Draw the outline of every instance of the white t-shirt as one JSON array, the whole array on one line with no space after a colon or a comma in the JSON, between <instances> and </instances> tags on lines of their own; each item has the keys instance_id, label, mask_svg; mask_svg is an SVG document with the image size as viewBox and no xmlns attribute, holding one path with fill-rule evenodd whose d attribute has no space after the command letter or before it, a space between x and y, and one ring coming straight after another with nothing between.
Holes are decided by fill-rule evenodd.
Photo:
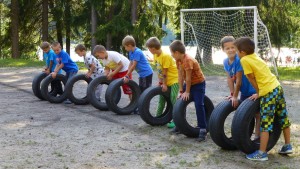
<instances>
[{"instance_id":1,"label":"white t-shirt","mask_svg":"<svg viewBox=\"0 0 300 169\"><path fill-rule=\"evenodd\" d=\"M84 57L84 63L86 68L90 70L91 66L89 65L93 64L95 65L95 69L92 75L91 76L92 80L93 79L97 77L102 76L104 72L104 69L98 60L92 55L88 55Z\"/></svg>"},{"instance_id":2,"label":"white t-shirt","mask_svg":"<svg viewBox=\"0 0 300 169\"><path fill-rule=\"evenodd\" d=\"M102 59L102 62L105 67L107 67L112 70L115 70L118 65L119 62L121 61L123 65L122 69L118 72L123 72L128 70L128 68L130 61L123 55L117 52L113 51L107 51L108 55L107 59Z\"/></svg>"}]
</instances>

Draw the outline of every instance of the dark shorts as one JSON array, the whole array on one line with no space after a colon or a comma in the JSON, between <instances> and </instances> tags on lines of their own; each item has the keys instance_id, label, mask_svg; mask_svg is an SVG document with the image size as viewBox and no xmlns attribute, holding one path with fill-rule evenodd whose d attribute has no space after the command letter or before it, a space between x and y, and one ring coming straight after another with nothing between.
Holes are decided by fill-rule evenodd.
<instances>
[{"instance_id":1,"label":"dark shorts","mask_svg":"<svg viewBox=\"0 0 300 169\"><path fill-rule=\"evenodd\" d=\"M153 74L150 75L145 77L139 77L139 85L141 92L141 93L149 87L152 86L152 78Z\"/></svg>"}]
</instances>

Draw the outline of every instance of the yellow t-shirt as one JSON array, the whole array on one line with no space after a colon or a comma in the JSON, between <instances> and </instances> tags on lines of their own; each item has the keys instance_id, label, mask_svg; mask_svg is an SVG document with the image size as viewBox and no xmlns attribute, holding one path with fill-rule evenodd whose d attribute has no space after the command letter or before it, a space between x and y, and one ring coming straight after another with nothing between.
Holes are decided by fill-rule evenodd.
<instances>
[{"instance_id":1,"label":"yellow t-shirt","mask_svg":"<svg viewBox=\"0 0 300 169\"><path fill-rule=\"evenodd\" d=\"M159 78L163 78L162 70L166 68L168 69L167 74L167 86L170 86L176 83L178 83L178 73L175 61L174 60L169 54L162 52L158 57L155 53L154 56L154 60L156 67L158 71L158 76Z\"/></svg>"},{"instance_id":2,"label":"yellow t-shirt","mask_svg":"<svg viewBox=\"0 0 300 169\"><path fill-rule=\"evenodd\" d=\"M244 72L245 75L253 73L255 77L258 86L259 92L259 96L263 96L267 94L280 85L280 84L275 75L271 73L270 69L269 68L265 62L259 57L255 54L250 54L252 55L247 55L241 58L240 61L243 68Z\"/></svg>"}]
</instances>

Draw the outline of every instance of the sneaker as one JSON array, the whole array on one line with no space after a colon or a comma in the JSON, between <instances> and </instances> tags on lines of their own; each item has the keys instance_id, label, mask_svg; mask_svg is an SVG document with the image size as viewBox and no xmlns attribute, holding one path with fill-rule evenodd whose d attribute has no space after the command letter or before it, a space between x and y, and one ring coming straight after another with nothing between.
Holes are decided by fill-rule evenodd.
<instances>
[{"instance_id":1,"label":"sneaker","mask_svg":"<svg viewBox=\"0 0 300 169\"><path fill-rule=\"evenodd\" d=\"M283 155L288 154L292 154L293 153L291 144L285 144L278 153L281 154L285 154Z\"/></svg>"},{"instance_id":2,"label":"sneaker","mask_svg":"<svg viewBox=\"0 0 300 169\"><path fill-rule=\"evenodd\" d=\"M268 159L268 154L265 152L262 153L258 150L256 151L251 154L246 155L246 158L250 160L257 161L267 161Z\"/></svg>"},{"instance_id":3,"label":"sneaker","mask_svg":"<svg viewBox=\"0 0 300 169\"><path fill-rule=\"evenodd\" d=\"M72 102L68 99L64 101L64 104L72 104Z\"/></svg>"},{"instance_id":4,"label":"sneaker","mask_svg":"<svg viewBox=\"0 0 300 169\"><path fill-rule=\"evenodd\" d=\"M133 114L138 115L140 114L137 108L133 111Z\"/></svg>"},{"instance_id":5,"label":"sneaker","mask_svg":"<svg viewBox=\"0 0 300 169\"><path fill-rule=\"evenodd\" d=\"M168 123L167 122L167 127L170 128L174 128L175 127L175 123L172 121Z\"/></svg>"},{"instance_id":6,"label":"sneaker","mask_svg":"<svg viewBox=\"0 0 300 169\"><path fill-rule=\"evenodd\" d=\"M174 127L170 132L170 134L180 134L181 132L176 128L178 127Z\"/></svg>"},{"instance_id":7,"label":"sneaker","mask_svg":"<svg viewBox=\"0 0 300 169\"><path fill-rule=\"evenodd\" d=\"M200 129L199 136L198 135L197 141L202 142L202 141L206 141L207 136L207 132L206 129Z\"/></svg>"}]
</instances>

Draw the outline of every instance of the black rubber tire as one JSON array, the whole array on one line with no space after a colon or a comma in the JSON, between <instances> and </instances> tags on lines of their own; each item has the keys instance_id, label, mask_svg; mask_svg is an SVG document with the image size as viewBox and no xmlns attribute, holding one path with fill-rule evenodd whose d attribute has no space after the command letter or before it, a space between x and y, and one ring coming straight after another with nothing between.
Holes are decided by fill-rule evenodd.
<instances>
[{"instance_id":1,"label":"black rubber tire","mask_svg":"<svg viewBox=\"0 0 300 169\"><path fill-rule=\"evenodd\" d=\"M65 92L69 100L73 103L77 105L85 105L89 103L87 96L86 96L82 98L76 98L73 93L73 87L75 83L81 80L85 80L88 84L92 81L92 78L86 78L86 75L84 74L79 74L81 75L76 75L72 77L72 78L68 80L65 88Z\"/></svg>"},{"instance_id":2,"label":"black rubber tire","mask_svg":"<svg viewBox=\"0 0 300 169\"><path fill-rule=\"evenodd\" d=\"M242 102L236 111L235 115L233 119L232 126L231 131L232 129L232 134L233 140L237 148L243 152L247 154L252 153L257 150L259 149L259 144L256 143L249 138L252 134L254 126L253 120L256 112L259 112L260 106L260 102L258 98L256 101L249 100L251 99L246 99L246 100ZM273 128L273 132L271 134L270 132L269 141L267 147L267 151L268 151L274 147L278 140L280 136L281 132L281 128L278 120L275 115Z\"/></svg>"},{"instance_id":3,"label":"black rubber tire","mask_svg":"<svg viewBox=\"0 0 300 169\"><path fill-rule=\"evenodd\" d=\"M233 150L237 149L237 148L234 143L232 137L228 138L225 133L224 130L224 125L225 121L229 114L235 111L230 100L225 100L221 102L214 108L214 109L210 117L209 126L210 136L215 143L222 148L228 150Z\"/></svg>"},{"instance_id":4,"label":"black rubber tire","mask_svg":"<svg viewBox=\"0 0 300 169\"><path fill-rule=\"evenodd\" d=\"M89 83L87 90L87 96L88 102L96 108L100 110L105 111L109 110L109 109L106 102L102 102L98 100L97 99L95 93L96 87L101 84L109 85L112 81L111 80L107 80L107 77L105 76L101 76L97 78L96 78ZM121 97L121 90L118 90L114 98L115 102L117 102L118 103Z\"/></svg>"},{"instance_id":5,"label":"black rubber tire","mask_svg":"<svg viewBox=\"0 0 300 169\"><path fill-rule=\"evenodd\" d=\"M150 87L146 89L141 95L138 102L138 109L141 117L146 123L151 125L153 126L164 125L171 121L172 119L172 111L173 107L169 96L170 94L170 92L169 91L165 92L162 92L162 88L160 87ZM162 95L166 101L166 107L164 111L161 116L156 117L151 115L151 114L149 110L150 106L150 102L153 97L157 96L158 95Z\"/></svg>"},{"instance_id":6,"label":"black rubber tire","mask_svg":"<svg viewBox=\"0 0 300 169\"><path fill-rule=\"evenodd\" d=\"M32 82L32 90L35 96L41 100L45 100L41 93L41 83L44 78L47 77L47 74L43 72L42 72L38 74L34 77L34 78Z\"/></svg>"},{"instance_id":7,"label":"black rubber tire","mask_svg":"<svg viewBox=\"0 0 300 169\"><path fill-rule=\"evenodd\" d=\"M191 126L187 121L186 118L186 108L188 104L192 102L191 99L187 101L181 100L183 99L178 99L173 107L173 120L175 124L175 125L180 132L188 137L192 137L195 138L199 136L199 128ZM206 115L207 129L208 132L209 130L208 125L209 127L209 122L210 116L214 108L214 106L211 100L206 96L204 98L204 103Z\"/></svg>"},{"instance_id":8,"label":"black rubber tire","mask_svg":"<svg viewBox=\"0 0 300 169\"><path fill-rule=\"evenodd\" d=\"M130 114L137 108L138 104L138 100L141 94L140 89L137 83L132 80L128 80L130 81L126 84L131 88L132 94L132 99L128 105L121 108L117 106L118 102L115 102L113 98L111 96L117 95L116 94L116 93L124 83L123 78L122 78L114 80L110 83L105 94L105 99L108 106L110 110L114 112L119 115L126 115Z\"/></svg>"},{"instance_id":9,"label":"black rubber tire","mask_svg":"<svg viewBox=\"0 0 300 169\"><path fill-rule=\"evenodd\" d=\"M65 92L63 90L63 94L55 97L56 96L52 96L48 91L48 87L54 79L52 77L50 73L43 81L41 87L41 93L44 98L51 103L61 103L68 98ZM65 87L67 80L67 78L63 75L58 73L55 79L56 79L60 81L64 84Z\"/></svg>"}]
</instances>

